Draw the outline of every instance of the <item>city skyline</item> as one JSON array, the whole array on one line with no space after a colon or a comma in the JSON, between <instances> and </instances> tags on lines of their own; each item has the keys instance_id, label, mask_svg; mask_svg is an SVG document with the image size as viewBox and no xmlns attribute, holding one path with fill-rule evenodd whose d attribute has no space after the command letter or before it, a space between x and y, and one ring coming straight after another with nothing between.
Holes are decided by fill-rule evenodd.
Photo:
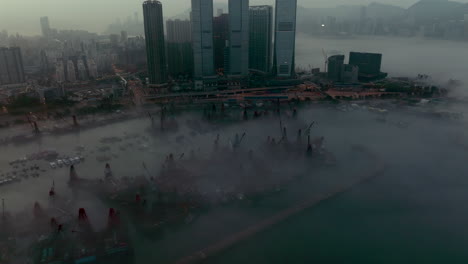
<instances>
[{"instance_id":1,"label":"city skyline","mask_svg":"<svg viewBox=\"0 0 468 264\"><path fill-rule=\"evenodd\" d=\"M36 24L40 17L48 16L53 27L57 26L58 29L77 29L88 30L94 32L103 32L109 24L113 22L118 18L125 20L127 16L132 16L133 12L137 12L141 15L140 7L143 0L134 1L118 0L111 1L107 0L96 1L84 0L78 2L50 0L34 1L29 1L27 10L22 9L21 18L16 11L23 7L25 1L3 0L0 4L0 30L5 29L14 34L19 33L25 35L39 35L42 29ZM375 2L400 6L407 7L417 2L416 0L355 0L351 1L347 0L319 0L315 1L305 0L298 0L298 5L308 8L317 7L334 7L338 5L360 5ZM165 8L165 20L184 12L190 8L190 0L165 0L161 2ZM274 5L274 0L251 0L251 5ZM227 0L217 0L216 3L227 3ZM457 2L468 3L468 0L457 0ZM18 19L21 19L22 23L17 23ZM84 14L88 19L83 19ZM111 5L112 9L107 8Z\"/></svg>"}]
</instances>

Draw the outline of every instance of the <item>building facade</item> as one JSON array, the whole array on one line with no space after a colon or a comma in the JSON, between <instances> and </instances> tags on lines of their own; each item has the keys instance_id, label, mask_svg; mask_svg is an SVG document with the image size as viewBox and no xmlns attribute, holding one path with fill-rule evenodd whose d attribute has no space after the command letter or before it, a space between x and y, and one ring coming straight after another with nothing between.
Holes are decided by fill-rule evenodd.
<instances>
[{"instance_id":1,"label":"building facade","mask_svg":"<svg viewBox=\"0 0 468 264\"><path fill-rule=\"evenodd\" d=\"M50 23L49 22L49 18L46 16L40 18L40 22L42 35L45 37L50 37L51 33Z\"/></svg>"},{"instance_id":2,"label":"building facade","mask_svg":"<svg viewBox=\"0 0 468 264\"><path fill-rule=\"evenodd\" d=\"M249 13L249 28L250 26L249 35L249 68L267 73L271 71L272 44L273 22L273 6L251 6Z\"/></svg>"},{"instance_id":3,"label":"building facade","mask_svg":"<svg viewBox=\"0 0 468 264\"><path fill-rule=\"evenodd\" d=\"M215 70L218 72L224 72L224 70L228 65L228 54L229 23L229 14L221 14L214 18L213 27L214 56L214 60Z\"/></svg>"},{"instance_id":4,"label":"building facade","mask_svg":"<svg viewBox=\"0 0 468 264\"><path fill-rule=\"evenodd\" d=\"M229 0L229 66L227 70L229 75L234 76L244 76L248 75L249 59L249 0Z\"/></svg>"},{"instance_id":5,"label":"building facade","mask_svg":"<svg viewBox=\"0 0 468 264\"><path fill-rule=\"evenodd\" d=\"M215 75L214 66L213 29L213 0L192 0L192 12L191 16L192 28L192 38L194 58L194 77L197 78L212 77Z\"/></svg>"},{"instance_id":6,"label":"building facade","mask_svg":"<svg viewBox=\"0 0 468 264\"><path fill-rule=\"evenodd\" d=\"M154 0L148 0L143 3L144 24L146 45L148 71L149 79L151 84L163 84L167 82L167 68L165 44L163 11L161 2Z\"/></svg>"},{"instance_id":7,"label":"building facade","mask_svg":"<svg viewBox=\"0 0 468 264\"><path fill-rule=\"evenodd\" d=\"M191 76L193 73L193 54L192 47L191 28L191 24L189 20L180 20L169 20L166 22L167 42L166 48L167 48L168 63L168 67L169 73L173 78L180 76Z\"/></svg>"},{"instance_id":8,"label":"building facade","mask_svg":"<svg viewBox=\"0 0 468 264\"><path fill-rule=\"evenodd\" d=\"M359 72L360 74L371 75L377 75L381 73L382 54L372 53L371 53L350 52L349 64L352 65L359 67Z\"/></svg>"},{"instance_id":9,"label":"building facade","mask_svg":"<svg viewBox=\"0 0 468 264\"><path fill-rule=\"evenodd\" d=\"M191 34L191 24L189 20L182 20L176 19L174 20L167 20L166 23L167 42L180 43L190 42L192 41Z\"/></svg>"},{"instance_id":10,"label":"building facade","mask_svg":"<svg viewBox=\"0 0 468 264\"><path fill-rule=\"evenodd\" d=\"M296 26L297 0L276 0L275 17L275 44L274 53L273 72L277 77L289 78L295 76L295 48Z\"/></svg>"},{"instance_id":11,"label":"building facade","mask_svg":"<svg viewBox=\"0 0 468 264\"><path fill-rule=\"evenodd\" d=\"M330 56L328 59L328 70L327 68L328 75L328 79L335 82L341 82L342 80L342 76L345 58L345 56L343 55L333 55L335 56Z\"/></svg>"},{"instance_id":12,"label":"building facade","mask_svg":"<svg viewBox=\"0 0 468 264\"><path fill-rule=\"evenodd\" d=\"M23 61L21 51L19 47L13 47L9 48L0 48L0 85L14 84L23 83L25 82L25 77Z\"/></svg>"},{"instance_id":13,"label":"building facade","mask_svg":"<svg viewBox=\"0 0 468 264\"><path fill-rule=\"evenodd\" d=\"M75 66L73 61L72 60L68 60L67 63L67 81L70 82L75 82L77 81L76 74Z\"/></svg>"}]
</instances>

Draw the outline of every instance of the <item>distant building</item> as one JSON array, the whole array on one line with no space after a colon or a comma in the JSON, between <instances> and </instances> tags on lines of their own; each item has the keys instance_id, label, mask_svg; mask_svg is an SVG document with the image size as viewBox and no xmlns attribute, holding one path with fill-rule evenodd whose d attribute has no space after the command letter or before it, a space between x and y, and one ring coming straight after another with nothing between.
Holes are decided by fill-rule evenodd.
<instances>
[{"instance_id":1,"label":"distant building","mask_svg":"<svg viewBox=\"0 0 468 264\"><path fill-rule=\"evenodd\" d=\"M328 79L335 82L341 82L342 80L342 75L345 58L345 56L343 55L333 55L335 56L330 56L328 59L328 70L327 68L328 74Z\"/></svg>"},{"instance_id":2,"label":"distant building","mask_svg":"<svg viewBox=\"0 0 468 264\"><path fill-rule=\"evenodd\" d=\"M67 65L67 81L72 82L76 82L77 78L76 77L76 73L75 66L72 60L68 60Z\"/></svg>"},{"instance_id":3,"label":"distant building","mask_svg":"<svg viewBox=\"0 0 468 264\"><path fill-rule=\"evenodd\" d=\"M357 66L359 69L359 80L366 81L384 78L388 75L381 72L382 54L372 53L368 53L350 52L349 65Z\"/></svg>"},{"instance_id":4,"label":"distant building","mask_svg":"<svg viewBox=\"0 0 468 264\"><path fill-rule=\"evenodd\" d=\"M47 38L50 37L51 33L50 22L49 24L49 19L46 15L45 17L41 17L40 20L42 35Z\"/></svg>"},{"instance_id":5,"label":"distant building","mask_svg":"<svg viewBox=\"0 0 468 264\"><path fill-rule=\"evenodd\" d=\"M249 68L265 72L271 72L272 54L272 45L273 23L273 6L251 6L249 13L249 25L250 29L249 36Z\"/></svg>"},{"instance_id":6,"label":"distant building","mask_svg":"<svg viewBox=\"0 0 468 264\"><path fill-rule=\"evenodd\" d=\"M92 79L96 79L98 76L97 64L96 63L93 59L88 59L87 62L89 74L89 77Z\"/></svg>"},{"instance_id":7,"label":"distant building","mask_svg":"<svg viewBox=\"0 0 468 264\"><path fill-rule=\"evenodd\" d=\"M151 84L162 84L167 82L167 68L165 44L164 30L163 11L161 2L154 0L148 0L143 3L144 21L147 56L148 73Z\"/></svg>"},{"instance_id":8,"label":"distant building","mask_svg":"<svg viewBox=\"0 0 468 264\"><path fill-rule=\"evenodd\" d=\"M232 76L244 76L248 75L249 57L249 0L229 0L229 63L228 74Z\"/></svg>"},{"instance_id":9,"label":"distant building","mask_svg":"<svg viewBox=\"0 0 468 264\"><path fill-rule=\"evenodd\" d=\"M79 80L85 81L88 80L88 72L84 62L82 59L79 59L77 62L77 67Z\"/></svg>"},{"instance_id":10,"label":"distant building","mask_svg":"<svg viewBox=\"0 0 468 264\"><path fill-rule=\"evenodd\" d=\"M168 65L169 73L172 77L183 76L192 76L193 72L193 54L192 47L191 28L191 24L189 20L180 20L169 20L166 22L167 42L166 49L167 47Z\"/></svg>"},{"instance_id":11,"label":"distant building","mask_svg":"<svg viewBox=\"0 0 468 264\"><path fill-rule=\"evenodd\" d=\"M128 39L128 35L127 31L121 31L121 40L120 38L121 43L125 44L126 43Z\"/></svg>"},{"instance_id":12,"label":"distant building","mask_svg":"<svg viewBox=\"0 0 468 264\"><path fill-rule=\"evenodd\" d=\"M276 0L275 15L275 46L274 51L273 72L277 77L289 78L294 76L295 72L295 49L296 27L297 0Z\"/></svg>"},{"instance_id":13,"label":"distant building","mask_svg":"<svg viewBox=\"0 0 468 264\"><path fill-rule=\"evenodd\" d=\"M214 59L214 64L216 71L220 72L224 72L224 70L228 65L228 48L229 26L229 14L222 14L214 18L213 25Z\"/></svg>"},{"instance_id":14,"label":"distant building","mask_svg":"<svg viewBox=\"0 0 468 264\"><path fill-rule=\"evenodd\" d=\"M59 83L62 83L66 81L65 74L65 68L62 60L58 60L55 65L55 81Z\"/></svg>"},{"instance_id":15,"label":"distant building","mask_svg":"<svg viewBox=\"0 0 468 264\"><path fill-rule=\"evenodd\" d=\"M23 61L21 51L19 47L13 47L9 48L0 48L0 85L14 84L25 83L25 77Z\"/></svg>"},{"instance_id":16,"label":"distant building","mask_svg":"<svg viewBox=\"0 0 468 264\"><path fill-rule=\"evenodd\" d=\"M194 78L213 77L215 74L214 68L213 35L213 0L192 0L192 12L191 16L192 26L192 35L194 58Z\"/></svg>"},{"instance_id":17,"label":"distant building","mask_svg":"<svg viewBox=\"0 0 468 264\"><path fill-rule=\"evenodd\" d=\"M110 34L112 35L109 35L110 42L112 47L115 48L119 45L119 35L115 34Z\"/></svg>"}]
</instances>

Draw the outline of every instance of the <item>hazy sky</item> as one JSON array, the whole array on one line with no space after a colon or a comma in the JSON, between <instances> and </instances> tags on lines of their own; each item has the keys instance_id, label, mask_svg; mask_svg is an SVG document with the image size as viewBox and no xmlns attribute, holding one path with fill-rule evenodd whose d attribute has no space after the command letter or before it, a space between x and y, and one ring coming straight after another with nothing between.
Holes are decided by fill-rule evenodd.
<instances>
[{"instance_id":1,"label":"hazy sky","mask_svg":"<svg viewBox=\"0 0 468 264\"><path fill-rule=\"evenodd\" d=\"M7 29L12 33L17 32L24 34L34 34L40 32L39 19L40 16L49 16L52 27L62 29L66 28L83 29L99 32L106 28L109 23L114 21L119 17L124 19L138 10L141 18L141 4L144 0L0 0L0 29ZM342 4L367 4L371 2L378 2L398 5L407 7L418 0L298 0L298 4L305 7L321 7L334 6ZM163 3L165 16L168 17L175 15L184 11L190 7L190 0L161 0ZM263 4L273 4L275 0L251 0L250 5ZM227 2L227 0L214 0L218 2ZM468 2L468 0L458 0L461 2Z\"/></svg>"}]
</instances>

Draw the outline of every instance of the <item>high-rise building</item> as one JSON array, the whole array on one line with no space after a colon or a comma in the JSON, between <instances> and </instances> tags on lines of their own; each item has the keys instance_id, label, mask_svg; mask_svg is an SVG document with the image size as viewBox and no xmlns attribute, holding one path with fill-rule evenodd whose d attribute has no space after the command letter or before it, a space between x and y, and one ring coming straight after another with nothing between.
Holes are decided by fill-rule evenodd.
<instances>
[{"instance_id":1,"label":"high-rise building","mask_svg":"<svg viewBox=\"0 0 468 264\"><path fill-rule=\"evenodd\" d=\"M214 55L214 63L216 71L223 72L228 65L228 61L227 56L228 52L229 22L229 18L228 14L222 14L214 18L213 25L213 33Z\"/></svg>"},{"instance_id":2,"label":"high-rise building","mask_svg":"<svg viewBox=\"0 0 468 264\"><path fill-rule=\"evenodd\" d=\"M330 56L328 59L328 79L337 82L341 82L342 80L342 75L344 64L345 56L343 55L333 55L335 56Z\"/></svg>"},{"instance_id":3,"label":"high-rise building","mask_svg":"<svg viewBox=\"0 0 468 264\"><path fill-rule=\"evenodd\" d=\"M25 82L25 78L23 62L20 47L12 47L10 48L0 48L0 85L12 84L23 83Z\"/></svg>"},{"instance_id":4,"label":"high-rise building","mask_svg":"<svg viewBox=\"0 0 468 264\"><path fill-rule=\"evenodd\" d=\"M110 36L109 34L110 43L113 48L114 48L118 47L119 43L119 35L115 34L111 34Z\"/></svg>"},{"instance_id":5,"label":"high-rise building","mask_svg":"<svg viewBox=\"0 0 468 264\"><path fill-rule=\"evenodd\" d=\"M147 60L149 79L151 84L162 84L167 82L167 73L166 52L165 47L164 26L162 5L161 2L154 0L148 0L143 3L144 22L147 56Z\"/></svg>"},{"instance_id":6,"label":"high-rise building","mask_svg":"<svg viewBox=\"0 0 468 264\"><path fill-rule=\"evenodd\" d=\"M229 61L228 74L232 76L243 76L248 75L249 59L249 0L229 0Z\"/></svg>"},{"instance_id":7,"label":"high-rise building","mask_svg":"<svg viewBox=\"0 0 468 264\"><path fill-rule=\"evenodd\" d=\"M96 62L92 59L87 59L88 69L89 73L89 77L92 79L96 79L98 76L97 66Z\"/></svg>"},{"instance_id":8,"label":"high-rise building","mask_svg":"<svg viewBox=\"0 0 468 264\"><path fill-rule=\"evenodd\" d=\"M271 70L272 43L273 23L273 6L251 6L250 9L249 19L250 21L249 25L250 29L249 36L249 68L265 72L270 72Z\"/></svg>"},{"instance_id":9,"label":"high-rise building","mask_svg":"<svg viewBox=\"0 0 468 264\"><path fill-rule=\"evenodd\" d=\"M295 72L295 48L296 26L297 0L276 0L275 15L275 44L274 53L273 72L276 76L281 77L288 78L293 76Z\"/></svg>"},{"instance_id":10,"label":"high-rise building","mask_svg":"<svg viewBox=\"0 0 468 264\"><path fill-rule=\"evenodd\" d=\"M166 22L167 42L166 48L167 46L168 65L169 73L172 77L176 77L181 75L186 76L191 76L193 73L193 53L192 49L191 28L191 24L189 20L177 20L169 20Z\"/></svg>"},{"instance_id":11,"label":"high-rise building","mask_svg":"<svg viewBox=\"0 0 468 264\"><path fill-rule=\"evenodd\" d=\"M175 20L169 20L166 22L167 36L167 42L181 43L186 42L190 42L192 41L191 36L191 24L189 20L181 20L177 19Z\"/></svg>"},{"instance_id":12,"label":"high-rise building","mask_svg":"<svg viewBox=\"0 0 468 264\"><path fill-rule=\"evenodd\" d=\"M192 0L192 13L191 17L192 23L192 37L194 57L194 77L196 78L211 77L215 75L214 67L213 42L213 0Z\"/></svg>"},{"instance_id":13,"label":"high-rise building","mask_svg":"<svg viewBox=\"0 0 468 264\"><path fill-rule=\"evenodd\" d=\"M76 82L76 75L75 66L72 60L68 60L67 63L67 81L72 82Z\"/></svg>"},{"instance_id":14,"label":"high-rise building","mask_svg":"<svg viewBox=\"0 0 468 264\"><path fill-rule=\"evenodd\" d=\"M82 59L80 59L77 61L77 65L78 75L79 79L84 81L88 80L88 72L84 62Z\"/></svg>"},{"instance_id":15,"label":"high-rise building","mask_svg":"<svg viewBox=\"0 0 468 264\"><path fill-rule=\"evenodd\" d=\"M41 17L40 20L42 35L45 37L50 37L51 31L49 20L47 16L43 17Z\"/></svg>"},{"instance_id":16,"label":"high-rise building","mask_svg":"<svg viewBox=\"0 0 468 264\"><path fill-rule=\"evenodd\" d=\"M126 43L128 39L128 35L127 31L121 31L121 37L120 39L121 43L126 44Z\"/></svg>"},{"instance_id":17,"label":"high-rise building","mask_svg":"<svg viewBox=\"0 0 468 264\"><path fill-rule=\"evenodd\" d=\"M62 60L58 60L55 65L55 78L56 82L61 83L65 82L65 70L64 65Z\"/></svg>"}]
</instances>

